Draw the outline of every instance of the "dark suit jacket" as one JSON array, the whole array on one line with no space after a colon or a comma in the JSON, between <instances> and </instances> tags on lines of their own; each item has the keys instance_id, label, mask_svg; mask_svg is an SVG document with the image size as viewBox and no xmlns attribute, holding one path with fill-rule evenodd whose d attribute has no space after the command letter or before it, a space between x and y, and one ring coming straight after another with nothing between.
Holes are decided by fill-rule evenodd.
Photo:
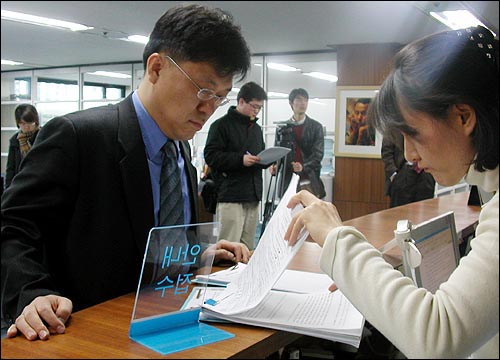
<instances>
[{"instance_id":1,"label":"dark suit jacket","mask_svg":"<svg viewBox=\"0 0 500 360\"><path fill-rule=\"evenodd\" d=\"M384 163L385 180L384 191L384 195L389 196L390 194L391 181L390 179L391 175L395 172L399 172L401 168L406 162L404 155L404 150L400 149L397 145L390 141L386 138L383 138L382 142L381 151L381 156Z\"/></svg>"},{"instance_id":2,"label":"dark suit jacket","mask_svg":"<svg viewBox=\"0 0 500 360\"><path fill-rule=\"evenodd\" d=\"M11 183L13 178L17 173L19 169L22 158L19 142L17 138L19 131L10 138L9 143L9 150L7 160L6 169L5 188L9 187ZM31 145L35 140L38 133L38 129L30 138Z\"/></svg>"},{"instance_id":3,"label":"dark suit jacket","mask_svg":"<svg viewBox=\"0 0 500 360\"><path fill-rule=\"evenodd\" d=\"M86 110L50 120L40 131L36 143L24 160L15 182L5 191L2 201L1 255L2 259L2 310L13 319L37 296L55 293L68 297L73 301L75 311L136 290L149 230L154 226L153 197L145 148L131 96L118 104ZM189 144L184 141L181 147L187 170L191 192L192 223L197 223L197 171L191 164Z\"/></svg>"}]
</instances>

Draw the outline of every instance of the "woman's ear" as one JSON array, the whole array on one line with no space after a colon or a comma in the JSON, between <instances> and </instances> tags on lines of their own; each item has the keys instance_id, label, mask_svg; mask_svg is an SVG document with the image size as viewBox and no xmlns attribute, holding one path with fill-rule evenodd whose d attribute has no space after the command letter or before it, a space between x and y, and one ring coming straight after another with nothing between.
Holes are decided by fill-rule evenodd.
<instances>
[{"instance_id":1,"label":"woman's ear","mask_svg":"<svg viewBox=\"0 0 500 360\"><path fill-rule=\"evenodd\" d=\"M475 128L476 124L476 116L474 108L467 104L455 104L453 110L453 116L460 119L460 125L463 132L467 136L471 134Z\"/></svg>"}]
</instances>

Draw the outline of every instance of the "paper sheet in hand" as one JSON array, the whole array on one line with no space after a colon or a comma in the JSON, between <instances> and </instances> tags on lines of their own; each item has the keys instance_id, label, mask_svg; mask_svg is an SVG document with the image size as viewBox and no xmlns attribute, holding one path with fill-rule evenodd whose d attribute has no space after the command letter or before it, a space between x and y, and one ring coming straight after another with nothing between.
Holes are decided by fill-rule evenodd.
<instances>
[{"instance_id":1,"label":"paper sheet in hand","mask_svg":"<svg viewBox=\"0 0 500 360\"><path fill-rule=\"evenodd\" d=\"M268 148L256 155L260 157L260 162L259 160L258 164L263 165L268 165L277 161L283 157L289 152L291 151L291 149L277 146L275 147Z\"/></svg>"},{"instance_id":2,"label":"paper sheet in hand","mask_svg":"<svg viewBox=\"0 0 500 360\"><path fill-rule=\"evenodd\" d=\"M298 240L293 246L289 246L288 242L284 240L284 235L293 215L291 209L287 208L287 204L296 191L299 175L293 174L288 188L277 207L266 228L247 266L235 280L228 284L227 288L218 296L213 299L208 299L203 306L224 314L232 314L251 309L261 302L279 278L308 236L308 232L301 233Z\"/></svg>"}]
</instances>

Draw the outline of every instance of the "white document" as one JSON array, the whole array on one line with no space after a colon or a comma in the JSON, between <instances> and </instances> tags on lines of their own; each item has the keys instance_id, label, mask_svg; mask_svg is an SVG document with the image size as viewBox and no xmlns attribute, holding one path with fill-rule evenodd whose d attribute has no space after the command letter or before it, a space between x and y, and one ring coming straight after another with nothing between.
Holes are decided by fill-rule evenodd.
<instances>
[{"instance_id":1,"label":"white document","mask_svg":"<svg viewBox=\"0 0 500 360\"><path fill-rule=\"evenodd\" d=\"M286 291L270 290L276 287L290 261L308 236L306 230L301 233L296 244L292 248L283 238L294 212L301 209L290 210L286 206L294 194L299 178L295 173L288 188L272 216L249 262L233 280L221 291L206 296L200 314L200 320L213 321L223 320L293 332L341 342L359 347L365 319L345 297L340 290L334 292L320 291L313 287L313 293L297 293ZM289 271L290 276L283 277L284 288L291 289L291 282L298 287L307 288L307 281L296 280L298 275L311 276L303 273ZM332 282L328 277L323 286L327 289Z\"/></svg>"},{"instance_id":2,"label":"white document","mask_svg":"<svg viewBox=\"0 0 500 360\"><path fill-rule=\"evenodd\" d=\"M220 314L204 308L201 313L200 320L213 321L223 320L293 332L345 343L359 348L365 318L359 312L345 297L340 290L329 292L310 294L301 294L271 290L262 301L252 309L232 315Z\"/></svg>"},{"instance_id":3,"label":"white document","mask_svg":"<svg viewBox=\"0 0 500 360\"><path fill-rule=\"evenodd\" d=\"M279 278L308 236L307 232L303 232L294 246L289 246L288 242L284 240L284 235L292 217L292 209L287 208L287 204L296 191L299 175L293 174L288 188L273 214L255 250L246 267L236 279L227 285L226 289L220 295L206 301L203 306L224 314L232 314L251 309L261 302Z\"/></svg>"},{"instance_id":4,"label":"white document","mask_svg":"<svg viewBox=\"0 0 500 360\"><path fill-rule=\"evenodd\" d=\"M301 271L286 269L271 290L290 292L308 294L329 292L328 288L333 284L333 280L327 275L323 273L317 273Z\"/></svg>"},{"instance_id":5,"label":"white document","mask_svg":"<svg viewBox=\"0 0 500 360\"><path fill-rule=\"evenodd\" d=\"M268 148L262 151L258 154L256 155L260 157L260 161L256 163L263 165L268 165L275 162L284 157L287 153L291 151L291 149L283 147L277 146L269 148Z\"/></svg>"},{"instance_id":6,"label":"white document","mask_svg":"<svg viewBox=\"0 0 500 360\"><path fill-rule=\"evenodd\" d=\"M306 293L327 292L329 287L333 282L329 276L323 273L316 273L286 269L279 278L272 288L272 290L300 293ZM193 281L195 283L219 286L227 286L227 284L235 280L247 265L243 263L238 263L236 265L226 269L218 271L208 275L197 275Z\"/></svg>"},{"instance_id":7,"label":"white document","mask_svg":"<svg viewBox=\"0 0 500 360\"><path fill-rule=\"evenodd\" d=\"M225 286L236 279L241 273L247 265L247 264L241 262L229 268L212 273L211 274L197 275L193 281L193 282L201 284L213 285L218 286Z\"/></svg>"}]
</instances>

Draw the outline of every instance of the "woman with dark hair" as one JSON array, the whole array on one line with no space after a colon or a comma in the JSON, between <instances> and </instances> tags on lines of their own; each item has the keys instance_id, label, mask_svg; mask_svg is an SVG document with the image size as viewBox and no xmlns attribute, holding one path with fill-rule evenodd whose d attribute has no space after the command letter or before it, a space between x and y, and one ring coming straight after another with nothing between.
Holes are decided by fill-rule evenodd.
<instances>
[{"instance_id":1,"label":"woman with dark hair","mask_svg":"<svg viewBox=\"0 0 500 360\"><path fill-rule=\"evenodd\" d=\"M31 148L39 131L39 116L35 106L28 104L21 104L15 108L15 119L17 127L20 130L12 136L9 142L9 149L6 168L6 181L5 188L9 187L13 178L17 173L19 169L22 160Z\"/></svg>"},{"instance_id":2,"label":"woman with dark hair","mask_svg":"<svg viewBox=\"0 0 500 360\"><path fill-rule=\"evenodd\" d=\"M285 237L292 244L296 243L297 234L305 226L313 240L323 247L320 260L321 268L334 279L336 285L373 326L384 335L409 358L499 358L499 190L498 42L486 28L477 27L463 30L438 33L409 44L396 55L393 69L385 81L369 109L368 121L386 137L403 133L405 157L432 175L440 185L452 186L462 180L496 194L482 208L471 249L451 275L434 294L424 288L416 288L412 280L393 268L356 228L341 225L342 221L334 205L319 200L309 193L301 192L290 201L289 208L301 202L306 208L293 218Z\"/></svg>"}]
</instances>

